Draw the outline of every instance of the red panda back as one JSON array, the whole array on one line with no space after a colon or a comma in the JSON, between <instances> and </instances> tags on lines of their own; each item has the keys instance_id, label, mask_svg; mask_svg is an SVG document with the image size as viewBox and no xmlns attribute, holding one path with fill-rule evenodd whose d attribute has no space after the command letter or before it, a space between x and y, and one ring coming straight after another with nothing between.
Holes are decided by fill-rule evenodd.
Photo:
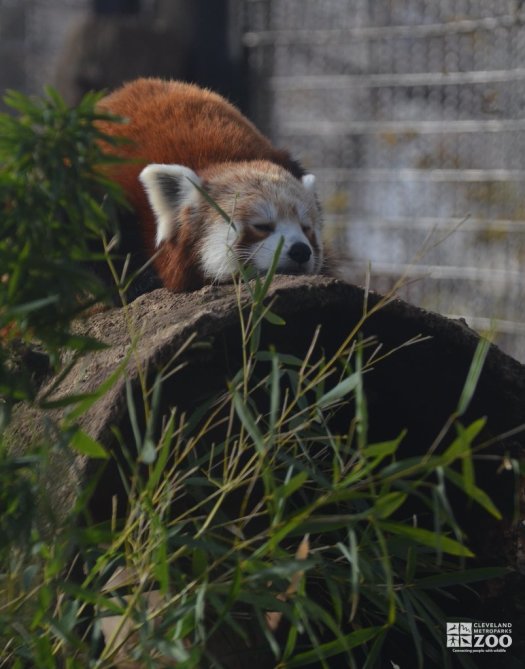
<instances>
[{"instance_id":1,"label":"red panda back","mask_svg":"<svg viewBox=\"0 0 525 669\"><path fill-rule=\"evenodd\" d=\"M194 85L181 82L156 79L138 79L115 91L100 102L100 108L127 119L125 124L100 123L100 127L109 135L126 137L132 141L116 150L121 156L140 160L119 170L118 180L122 180L125 189L132 192L137 186L137 177L144 165L150 163L183 164L198 172L216 163L258 160L268 160L282 166L298 178L305 173L286 151L278 150L257 130L255 126L232 105L219 95Z\"/></svg>"}]
</instances>

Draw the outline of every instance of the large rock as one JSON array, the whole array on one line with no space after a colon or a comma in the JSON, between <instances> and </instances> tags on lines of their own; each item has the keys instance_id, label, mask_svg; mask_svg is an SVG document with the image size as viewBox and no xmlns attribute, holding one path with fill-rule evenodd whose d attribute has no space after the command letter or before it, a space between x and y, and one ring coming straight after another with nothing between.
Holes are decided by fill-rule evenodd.
<instances>
[{"instance_id":1,"label":"large rock","mask_svg":"<svg viewBox=\"0 0 525 669\"><path fill-rule=\"evenodd\" d=\"M135 350L129 361L126 372L80 419L81 428L92 437L113 449L112 425L126 430L126 381L138 391L139 368L151 375L171 360L186 364L166 386L164 409L175 405L184 410L193 408L203 396L222 390L241 364L239 301L248 302L246 290L238 297L233 286L216 286L185 294L172 294L162 289L143 295L125 309L113 309L93 316L80 325L82 332L106 343L109 348L83 357L57 386L49 399L94 392L115 370L128 354L132 337L136 338ZM366 390L369 407L371 440L392 438L404 428L409 430L403 446L405 453L424 453L456 408L479 339L478 335L464 324L412 306L398 299L387 303L365 320L360 329L362 336L375 338L385 353L419 336L424 340L402 348L380 362L366 377ZM267 298L273 302L273 311L285 319L285 326L263 324L261 348L274 344L278 351L304 355L310 346L316 327L321 326L316 349L331 354L362 319L366 295L361 288L332 279L320 277L280 277L274 281ZM486 415L488 435L495 437L515 429L525 421L525 367L492 345L474 396L463 423ZM22 445L36 438L34 409L18 407L11 432L11 441ZM71 469L64 485L73 489L90 475L93 462L77 454L68 465ZM525 436L519 432L500 441L492 449L502 453L508 450L515 454L523 447ZM505 477L493 472L489 482L503 503L511 501L504 495L508 488ZM369 311L383 299L378 295L368 294L367 301ZM51 379L41 388L40 397L47 396L56 379ZM99 513L105 516L104 500L99 496ZM342 423L353 409L349 406Z\"/></svg>"}]
</instances>

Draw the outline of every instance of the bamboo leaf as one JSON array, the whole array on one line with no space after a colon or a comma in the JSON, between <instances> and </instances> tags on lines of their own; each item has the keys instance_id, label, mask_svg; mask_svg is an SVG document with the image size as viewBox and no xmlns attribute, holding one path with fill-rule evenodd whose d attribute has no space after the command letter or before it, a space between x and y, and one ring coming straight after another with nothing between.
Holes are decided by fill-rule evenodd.
<instances>
[{"instance_id":1,"label":"bamboo leaf","mask_svg":"<svg viewBox=\"0 0 525 669\"><path fill-rule=\"evenodd\" d=\"M373 639L383 631L383 627L370 627L354 631L340 639L320 645L314 649L297 655L285 664L286 669L292 669L296 667L304 667L314 663L318 663L320 659L326 659L342 653L356 647L364 644Z\"/></svg>"},{"instance_id":2,"label":"bamboo leaf","mask_svg":"<svg viewBox=\"0 0 525 669\"><path fill-rule=\"evenodd\" d=\"M403 505L407 498L407 494L396 491L379 496L379 497L373 507L372 512L379 518L383 519L387 518L394 513L397 509Z\"/></svg>"},{"instance_id":3,"label":"bamboo leaf","mask_svg":"<svg viewBox=\"0 0 525 669\"><path fill-rule=\"evenodd\" d=\"M354 372L348 377L339 382L336 386L319 398L317 402L318 406L322 409L338 401L356 389L360 382L360 373Z\"/></svg>"},{"instance_id":4,"label":"bamboo leaf","mask_svg":"<svg viewBox=\"0 0 525 669\"><path fill-rule=\"evenodd\" d=\"M465 557L474 557L474 555L466 546L455 540L437 533L421 528L416 528L411 526L398 523L379 521L380 527L384 530L430 547L443 552L453 555Z\"/></svg>"},{"instance_id":5,"label":"bamboo leaf","mask_svg":"<svg viewBox=\"0 0 525 669\"><path fill-rule=\"evenodd\" d=\"M272 350L270 381L270 428L272 432L274 431L280 406L281 391L280 386L280 378L279 359L276 354Z\"/></svg>"},{"instance_id":6,"label":"bamboo leaf","mask_svg":"<svg viewBox=\"0 0 525 669\"><path fill-rule=\"evenodd\" d=\"M450 462L455 459L463 456L470 452L472 444L475 439L483 429L486 423L486 418L482 418L475 421L466 428L457 423L458 434L449 447L444 452L443 457L445 461Z\"/></svg>"},{"instance_id":7,"label":"bamboo leaf","mask_svg":"<svg viewBox=\"0 0 525 669\"><path fill-rule=\"evenodd\" d=\"M195 182L189 177L186 178L212 207L214 208L228 225L232 225L232 219L218 204L207 192L204 188Z\"/></svg>"},{"instance_id":8,"label":"bamboo leaf","mask_svg":"<svg viewBox=\"0 0 525 669\"><path fill-rule=\"evenodd\" d=\"M278 326L282 326L286 325L286 321L281 317L271 311L266 311L264 315L264 319L270 323L270 324Z\"/></svg>"},{"instance_id":9,"label":"bamboo leaf","mask_svg":"<svg viewBox=\"0 0 525 669\"><path fill-rule=\"evenodd\" d=\"M237 391L233 391L233 399L236 412L243 425L252 439L259 453L264 453L266 449L265 448L264 439L249 409Z\"/></svg>"},{"instance_id":10,"label":"bamboo leaf","mask_svg":"<svg viewBox=\"0 0 525 669\"><path fill-rule=\"evenodd\" d=\"M463 388L458 404L457 412L459 416L463 415L467 409L471 401L477 386L485 361L487 355L490 348L490 341L484 338L480 338Z\"/></svg>"},{"instance_id":11,"label":"bamboo leaf","mask_svg":"<svg viewBox=\"0 0 525 669\"><path fill-rule=\"evenodd\" d=\"M509 573L509 568L503 567L496 567L492 568L478 568L442 574L437 574L419 579L414 582L414 587L418 589L431 589L440 588L482 581L487 581L503 577Z\"/></svg>"},{"instance_id":12,"label":"bamboo leaf","mask_svg":"<svg viewBox=\"0 0 525 669\"><path fill-rule=\"evenodd\" d=\"M381 442L367 446L362 449L362 453L368 458L374 458L379 457L382 459L387 456L395 454L398 449L400 444L406 435L407 431L403 430L399 436L395 439L390 441Z\"/></svg>"},{"instance_id":13,"label":"bamboo leaf","mask_svg":"<svg viewBox=\"0 0 525 669\"><path fill-rule=\"evenodd\" d=\"M103 446L97 441L81 430L77 430L71 439L70 446L77 452L83 455L86 455L94 459L109 459L110 456Z\"/></svg>"},{"instance_id":14,"label":"bamboo leaf","mask_svg":"<svg viewBox=\"0 0 525 669\"><path fill-rule=\"evenodd\" d=\"M499 520L503 517L490 498L486 493L474 484L465 489L464 478L456 472L448 469L445 472L446 477L455 485L459 488L464 491L484 509L493 516Z\"/></svg>"},{"instance_id":15,"label":"bamboo leaf","mask_svg":"<svg viewBox=\"0 0 525 669\"><path fill-rule=\"evenodd\" d=\"M291 479L285 484L280 487L275 489L275 494L278 498L283 500L287 498L302 487L308 478L308 472L304 471L298 474Z\"/></svg>"},{"instance_id":16,"label":"bamboo leaf","mask_svg":"<svg viewBox=\"0 0 525 669\"><path fill-rule=\"evenodd\" d=\"M281 255L284 244L284 238L285 237L281 236L274 253L270 267L267 272L263 283L261 289L259 299L262 299L266 296L272 280L275 275L277 268Z\"/></svg>"}]
</instances>

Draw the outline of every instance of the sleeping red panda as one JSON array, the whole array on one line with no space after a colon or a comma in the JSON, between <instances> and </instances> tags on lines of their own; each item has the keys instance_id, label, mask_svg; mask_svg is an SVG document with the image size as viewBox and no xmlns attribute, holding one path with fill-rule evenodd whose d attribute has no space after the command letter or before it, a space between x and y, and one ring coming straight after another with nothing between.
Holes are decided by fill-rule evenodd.
<instances>
[{"instance_id":1,"label":"sleeping red panda","mask_svg":"<svg viewBox=\"0 0 525 669\"><path fill-rule=\"evenodd\" d=\"M146 256L153 257L153 264L164 286L174 291L194 290L208 283L229 281L241 261L262 273L269 268L282 237L283 245L277 269L281 273L318 273L323 265L323 248L321 236L321 212L314 191L315 177L305 172L286 152L277 149L234 107L219 95L190 84L156 79L138 79L113 92L100 102L100 109L127 119L127 123L100 122L99 126L107 135L127 137L130 141L110 150L129 160L112 168L111 176L121 185L139 220L141 243ZM228 223L203 194L203 189L231 219Z\"/></svg>"}]
</instances>

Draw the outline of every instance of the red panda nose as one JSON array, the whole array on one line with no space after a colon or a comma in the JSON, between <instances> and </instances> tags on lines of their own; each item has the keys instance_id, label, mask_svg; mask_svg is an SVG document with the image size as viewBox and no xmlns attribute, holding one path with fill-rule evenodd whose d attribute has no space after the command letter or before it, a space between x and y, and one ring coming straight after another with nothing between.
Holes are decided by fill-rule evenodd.
<instances>
[{"instance_id":1,"label":"red panda nose","mask_svg":"<svg viewBox=\"0 0 525 669\"><path fill-rule=\"evenodd\" d=\"M302 242L294 242L288 251L288 256L294 261L300 264L307 262L310 258L312 252L309 246Z\"/></svg>"}]
</instances>

